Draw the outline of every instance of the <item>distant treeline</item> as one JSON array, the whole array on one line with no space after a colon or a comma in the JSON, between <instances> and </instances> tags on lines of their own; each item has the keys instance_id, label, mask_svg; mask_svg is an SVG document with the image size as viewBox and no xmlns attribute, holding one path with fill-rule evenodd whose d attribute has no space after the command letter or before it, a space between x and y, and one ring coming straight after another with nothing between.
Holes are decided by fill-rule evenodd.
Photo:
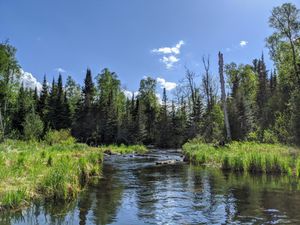
<instances>
[{"instance_id":1,"label":"distant treeline","mask_svg":"<svg viewBox=\"0 0 300 225\"><path fill-rule=\"evenodd\" d=\"M137 144L137 143L152 144L162 147L179 147L189 139L197 137L205 142L213 142L226 140L224 121L224 114L215 77L211 74L209 58L203 57L204 70L200 80L194 71L187 69L185 76L173 93L173 98L169 100L164 88L161 103L156 96L156 80L149 77L141 80L138 94L129 99L124 94L117 74L106 69L93 78L91 71L87 70L82 88L69 76L64 86L61 75L49 86L45 77L43 83L42 91L27 89L15 79L20 67L15 57L15 48L8 43L2 43L0 47L0 133L2 138L23 138L27 139L40 138L50 129L70 129L78 141L94 145L114 143ZM265 40L276 69L271 71L267 70L263 55L248 65L239 65L235 63L225 64L224 69L226 80L226 100L231 136L231 140L250 140L264 142L275 142L300 144L300 14L295 5L287 3L273 9L269 21L270 27L274 29L274 33Z\"/></svg>"}]
</instances>

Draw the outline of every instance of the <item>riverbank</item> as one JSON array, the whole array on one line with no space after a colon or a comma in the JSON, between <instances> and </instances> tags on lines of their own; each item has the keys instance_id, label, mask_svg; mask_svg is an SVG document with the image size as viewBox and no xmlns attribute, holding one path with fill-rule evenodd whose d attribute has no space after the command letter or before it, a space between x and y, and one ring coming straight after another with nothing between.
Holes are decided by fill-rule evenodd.
<instances>
[{"instance_id":1,"label":"riverbank","mask_svg":"<svg viewBox=\"0 0 300 225\"><path fill-rule=\"evenodd\" d=\"M28 142L8 140L0 145L0 209L18 208L28 204L30 201L38 199L63 200L73 199L93 177L99 177L101 174L101 164L103 157L103 153L96 148L90 147L84 144L79 144L75 143L69 144L61 144L47 145L43 143L35 142Z\"/></svg>"},{"instance_id":2,"label":"riverbank","mask_svg":"<svg viewBox=\"0 0 300 225\"><path fill-rule=\"evenodd\" d=\"M115 145L101 146L99 147L104 153L109 155L114 154L143 154L147 152L148 151L146 147L143 145L131 145L127 146L127 145L122 144L120 145Z\"/></svg>"},{"instance_id":3,"label":"riverbank","mask_svg":"<svg viewBox=\"0 0 300 225\"><path fill-rule=\"evenodd\" d=\"M283 174L300 176L300 162L299 149L278 144L268 144L249 142L234 142L223 147L217 147L212 144L208 144L189 142L183 146L183 150L186 160L198 165L202 165L220 168L224 170L240 172L262 173Z\"/></svg>"},{"instance_id":4,"label":"riverbank","mask_svg":"<svg viewBox=\"0 0 300 225\"><path fill-rule=\"evenodd\" d=\"M58 201L64 201L74 199L81 190L90 182L101 177L102 164L104 152L108 150L116 154L143 153L147 151L145 147L140 145L130 146L123 145L119 146L114 145L98 147L91 147L85 144L75 143L73 139L70 137L65 140L58 143L40 142L30 142L11 140L6 141L0 145L0 209L17 209L27 205L34 200L44 199Z\"/></svg>"}]
</instances>

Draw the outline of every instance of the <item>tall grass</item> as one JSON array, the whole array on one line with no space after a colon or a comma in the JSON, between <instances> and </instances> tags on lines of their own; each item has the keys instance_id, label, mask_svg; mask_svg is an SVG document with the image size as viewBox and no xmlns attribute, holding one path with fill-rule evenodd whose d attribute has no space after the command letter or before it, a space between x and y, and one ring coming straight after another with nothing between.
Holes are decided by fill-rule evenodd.
<instances>
[{"instance_id":1,"label":"tall grass","mask_svg":"<svg viewBox=\"0 0 300 225\"><path fill-rule=\"evenodd\" d=\"M210 144L206 144L189 142L182 147L185 155L188 160L196 164L213 166L222 168L223 170L236 171L240 172L245 171L253 173L262 173L269 174L267 173L286 174L291 175L296 173L300 177L300 157L297 161L298 155L297 150L294 148L277 144L265 144L249 142L234 142L225 147L215 147Z\"/></svg>"},{"instance_id":2,"label":"tall grass","mask_svg":"<svg viewBox=\"0 0 300 225\"><path fill-rule=\"evenodd\" d=\"M106 151L107 150L112 152L113 153L125 154L138 153L143 153L147 152L147 148L143 145L126 145L122 144L120 145L115 145L101 146L102 151Z\"/></svg>"},{"instance_id":3,"label":"tall grass","mask_svg":"<svg viewBox=\"0 0 300 225\"><path fill-rule=\"evenodd\" d=\"M58 200L67 200L75 197L93 177L99 177L101 174L101 164L103 156L101 149L90 147L84 144L69 143L59 144L52 143L51 146L47 144L35 142L25 142L8 140L0 145L0 208L16 208L25 205L30 201L34 199L44 198Z\"/></svg>"}]
</instances>

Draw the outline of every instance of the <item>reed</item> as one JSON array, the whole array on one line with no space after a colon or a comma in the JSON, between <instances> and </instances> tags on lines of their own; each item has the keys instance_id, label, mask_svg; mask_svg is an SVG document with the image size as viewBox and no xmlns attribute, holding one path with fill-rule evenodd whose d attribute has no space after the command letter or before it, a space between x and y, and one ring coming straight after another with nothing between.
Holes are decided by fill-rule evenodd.
<instances>
[{"instance_id":1,"label":"reed","mask_svg":"<svg viewBox=\"0 0 300 225\"><path fill-rule=\"evenodd\" d=\"M224 170L235 171L241 172L246 171L251 173L280 174L286 174L291 175L296 173L300 177L300 160L297 160L298 156L298 149L292 147L276 144L266 144L250 142L233 142L227 146L223 147L216 147L211 144L188 142L182 147L187 160L193 163L202 165L219 167Z\"/></svg>"},{"instance_id":2,"label":"reed","mask_svg":"<svg viewBox=\"0 0 300 225\"><path fill-rule=\"evenodd\" d=\"M74 198L85 186L93 177L100 177L101 173L101 164L103 157L103 151L99 148L95 148L82 144L71 143L67 144L55 144L49 145L44 143L32 142L14 141L8 140L0 145L0 209L15 208L21 207L34 199L40 199L45 198L51 200L69 200Z\"/></svg>"}]
</instances>

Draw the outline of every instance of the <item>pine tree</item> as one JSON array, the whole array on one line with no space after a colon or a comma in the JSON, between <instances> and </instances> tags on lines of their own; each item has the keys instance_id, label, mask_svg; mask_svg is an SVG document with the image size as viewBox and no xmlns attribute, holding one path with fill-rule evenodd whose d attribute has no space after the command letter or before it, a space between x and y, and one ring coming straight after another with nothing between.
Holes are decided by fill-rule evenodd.
<instances>
[{"instance_id":1,"label":"pine tree","mask_svg":"<svg viewBox=\"0 0 300 225\"><path fill-rule=\"evenodd\" d=\"M68 102L65 94L63 88L62 76L63 75L59 74L57 85L57 89L56 94L54 108L54 113L55 117L53 118L54 128L58 130L63 129L69 128L70 126L70 112Z\"/></svg>"},{"instance_id":2,"label":"pine tree","mask_svg":"<svg viewBox=\"0 0 300 225\"><path fill-rule=\"evenodd\" d=\"M162 104L160 107L160 111L156 127L156 142L158 146L163 147L167 147L171 146L171 137L169 119L168 115L167 98L166 90L164 87L163 91Z\"/></svg>"},{"instance_id":3,"label":"pine tree","mask_svg":"<svg viewBox=\"0 0 300 225\"><path fill-rule=\"evenodd\" d=\"M17 108L14 114L12 124L14 129L16 129L19 133L19 134L23 135L23 124L25 120L25 117L28 111L28 110L26 106L27 104L26 91L24 88L23 82L20 87L17 99Z\"/></svg>"},{"instance_id":4,"label":"pine tree","mask_svg":"<svg viewBox=\"0 0 300 225\"><path fill-rule=\"evenodd\" d=\"M44 123L45 125L47 122L47 106L48 102L47 102L49 97L47 80L46 79L46 75L45 75L43 80L42 89L39 100L37 106L37 111L39 115Z\"/></svg>"},{"instance_id":5,"label":"pine tree","mask_svg":"<svg viewBox=\"0 0 300 225\"><path fill-rule=\"evenodd\" d=\"M55 129L56 121L56 114L55 108L56 108L57 90L57 85L54 78L53 79L51 89L49 95L49 99L47 102L47 118L45 126L46 129L52 128L50 129Z\"/></svg>"},{"instance_id":6,"label":"pine tree","mask_svg":"<svg viewBox=\"0 0 300 225\"><path fill-rule=\"evenodd\" d=\"M258 76L258 87L256 96L257 110L257 115L256 115L260 130L259 138L262 140L263 138L264 130L267 129L269 123L268 116L269 118L269 113L267 107L268 100L269 96L268 81L268 72L267 72L263 54L261 58L258 62L258 72L257 70Z\"/></svg>"},{"instance_id":7,"label":"pine tree","mask_svg":"<svg viewBox=\"0 0 300 225\"><path fill-rule=\"evenodd\" d=\"M82 90L82 97L80 101L79 100L78 105L74 118L74 122L72 126L72 133L76 138L82 142L85 142L89 144L95 145L97 142L95 135L96 129L97 131L96 121L94 101L95 95L95 87L92 78L91 70L87 68L86 76L84 82L84 86Z\"/></svg>"}]
</instances>

